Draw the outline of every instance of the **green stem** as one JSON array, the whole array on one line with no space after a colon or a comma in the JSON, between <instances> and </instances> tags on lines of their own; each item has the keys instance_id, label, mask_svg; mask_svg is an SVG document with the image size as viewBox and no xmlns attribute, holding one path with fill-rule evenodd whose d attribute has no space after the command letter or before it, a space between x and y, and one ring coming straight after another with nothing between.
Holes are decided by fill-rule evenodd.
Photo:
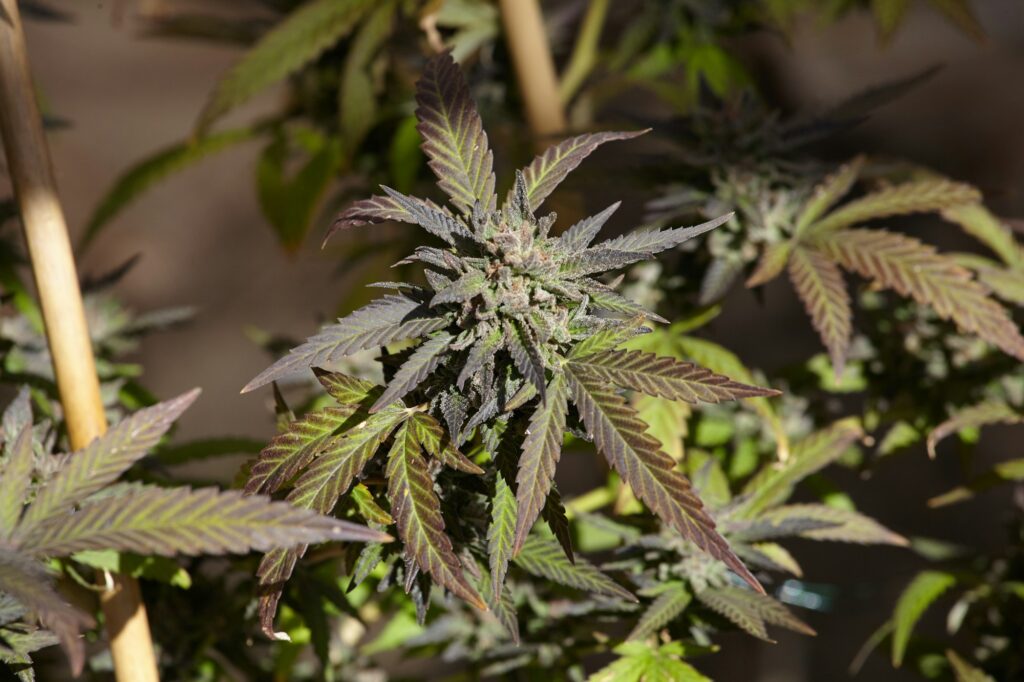
<instances>
[{"instance_id":1,"label":"green stem","mask_svg":"<svg viewBox=\"0 0 1024 682\"><path fill-rule=\"evenodd\" d=\"M583 20L577 40L567 65L560 80L559 94L563 104L568 103L575 95L596 64L598 45L605 21L610 0L591 0L588 10Z\"/></svg>"},{"instance_id":2,"label":"green stem","mask_svg":"<svg viewBox=\"0 0 1024 682\"><path fill-rule=\"evenodd\" d=\"M594 511L610 504L615 501L615 494L606 487L600 487L590 491L567 502L565 506L567 518L572 519L575 515Z\"/></svg>"}]
</instances>

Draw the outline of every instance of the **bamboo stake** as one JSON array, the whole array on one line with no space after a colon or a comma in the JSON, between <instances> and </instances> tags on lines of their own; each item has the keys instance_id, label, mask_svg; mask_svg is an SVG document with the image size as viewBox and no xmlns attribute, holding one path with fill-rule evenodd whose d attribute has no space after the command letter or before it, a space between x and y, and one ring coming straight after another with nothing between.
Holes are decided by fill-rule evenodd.
<instances>
[{"instance_id":1,"label":"bamboo stake","mask_svg":"<svg viewBox=\"0 0 1024 682\"><path fill-rule=\"evenodd\" d=\"M516 70L520 91L524 99L527 119L533 134L542 137L563 133L567 127L554 64L541 13L537 0L500 0L499 4L507 40Z\"/></svg>"},{"instance_id":2,"label":"bamboo stake","mask_svg":"<svg viewBox=\"0 0 1024 682\"><path fill-rule=\"evenodd\" d=\"M71 446L80 449L105 432L107 425L72 251L50 164L48 149L34 92L17 0L0 0L0 127L9 170L15 190L39 298ZM156 682L158 677L147 617L136 580L116 575L111 588L100 595L118 682Z\"/></svg>"}]
</instances>

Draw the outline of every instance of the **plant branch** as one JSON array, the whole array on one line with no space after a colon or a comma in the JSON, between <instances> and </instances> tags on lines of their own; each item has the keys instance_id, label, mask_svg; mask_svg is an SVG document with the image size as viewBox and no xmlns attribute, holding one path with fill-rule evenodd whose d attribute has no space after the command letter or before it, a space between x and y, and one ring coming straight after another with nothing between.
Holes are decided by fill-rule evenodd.
<instances>
[{"instance_id":1,"label":"plant branch","mask_svg":"<svg viewBox=\"0 0 1024 682\"><path fill-rule=\"evenodd\" d=\"M33 88L17 0L0 0L0 125L8 167L15 190L39 298L71 446L78 450L105 432L107 427L73 255L66 225L53 178L42 121ZM150 682L158 679L147 618L135 579L116 577L114 587L101 595L118 682Z\"/></svg>"},{"instance_id":2,"label":"plant branch","mask_svg":"<svg viewBox=\"0 0 1024 682\"><path fill-rule=\"evenodd\" d=\"M607 15L610 0L591 0L586 14L583 19L573 51L561 79L559 93L563 106L570 102L596 65L598 45Z\"/></svg>"}]
</instances>

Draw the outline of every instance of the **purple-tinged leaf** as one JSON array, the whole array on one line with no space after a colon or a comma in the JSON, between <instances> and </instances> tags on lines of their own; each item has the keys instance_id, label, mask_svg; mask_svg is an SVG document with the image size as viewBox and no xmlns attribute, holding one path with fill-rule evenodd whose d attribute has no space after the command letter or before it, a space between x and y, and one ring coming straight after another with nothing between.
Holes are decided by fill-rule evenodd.
<instances>
[{"instance_id":1,"label":"purple-tinged leaf","mask_svg":"<svg viewBox=\"0 0 1024 682\"><path fill-rule=\"evenodd\" d=\"M330 363L356 352L401 340L420 337L442 328L448 324L447 318L439 317L426 306L403 295L388 295L376 300L341 319L335 324L326 326L317 334L279 360L251 381L241 390L244 394L287 375Z\"/></svg>"},{"instance_id":2,"label":"purple-tinged leaf","mask_svg":"<svg viewBox=\"0 0 1024 682\"><path fill-rule=\"evenodd\" d=\"M595 378L586 372L578 372L572 363L566 365L566 374L574 403L597 448L641 500L669 526L713 557L722 561L756 589L763 592L761 585L738 558L715 527L715 523L683 474L676 470L674 461L662 451L656 439L646 433L647 426L619 394L606 382Z\"/></svg>"},{"instance_id":3,"label":"purple-tinged leaf","mask_svg":"<svg viewBox=\"0 0 1024 682\"><path fill-rule=\"evenodd\" d=\"M708 588L696 592L696 598L707 607L723 616L748 633L760 639L771 642L767 632L766 624L778 625L802 634L815 635L814 630L797 618L781 603L762 593L752 592L742 588L730 587Z\"/></svg>"},{"instance_id":4,"label":"purple-tinged leaf","mask_svg":"<svg viewBox=\"0 0 1024 682\"><path fill-rule=\"evenodd\" d=\"M635 596L584 559L578 557L574 563L570 562L557 542L535 535L528 538L514 559L516 566L533 575L576 589L620 599L634 603L638 601Z\"/></svg>"},{"instance_id":5,"label":"purple-tinged leaf","mask_svg":"<svg viewBox=\"0 0 1024 682\"><path fill-rule=\"evenodd\" d=\"M644 259L651 255L677 246L693 238L718 227L734 216L733 212L695 226L674 228L664 230L636 231L598 244L593 248L642 254Z\"/></svg>"},{"instance_id":6,"label":"purple-tinged leaf","mask_svg":"<svg viewBox=\"0 0 1024 682\"><path fill-rule=\"evenodd\" d=\"M505 343L517 368L526 381L533 385L541 396L543 401L546 381L545 370L545 363L538 346L527 330L509 322L506 326Z\"/></svg>"},{"instance_id":7,"label":"purple-tinged leaf","mask_svg":"<svg viewBox=\"0 0 1024 682\"><path fill-rule=\"evenodd\" d=\"M567 139L549 148L535 158L523 171L525 179L530 209L535 212L544 201L565 178L573 170L600 145L610 141L631 139L646 134L647 130L628 132L604 132L581 135Z\"/></svg>"},{"instance_id":8,"label":"purple-tinged leaf","mask_svg":"<svg viewBox=\"0 0 1024 682\"><path fill-rule=\"evenodd\" d=\"M381 186L386 194L405 211L413 223L422 227L428 232L440 238L449 244L454 245L457 237L473 238L473 234L461 220L451 215L450 211L414 197L406 196L386 186Z\"/></svg>"},{"instance_id":9,"label":"purple-tinged leaf","mask_svg":"<svg viewBox=\"0 0 1024 682\"><path fill-rule=\"evenodd\" d=\"M196 389L176 398L136 412L114 426L105 434L94 440L86 447L70 456L64 465L38 492L35 499L25 512L17 530L17 536L22 536L43 521L58 516L87 497L114 481L155 446L182 412L190 406L201 392Z\"/></svg>"},{"instance_id":10,"label":"purple-tinged leaf","mask_svg":"<svg viewBox=\"0 0 1024 682\"><path fill-rule=\"evenodd\" d=\"M448 52L429 59L416 89L418 129L423 140L422 148L428 159L428 164L438 178L438 185L464 214L470 215L478 202L487 211L495 209L493 161L486 134L462 73Z\"/></svg>"},{"instance_id":11,"label":"purple-tinged leaf","mask_svg":"<svg viewBox=\"0 0 1024 682\"><path fill-rule=\"evenodd\" d=\"M73 514L49 519L35 526L19 540L20 547L36 556L62 556L87 549L113 549L143 554L186 555L236 553L336 540L368 542L385 542L389 536L365 527L328 517L262 496L245 496L239 491L221 491L211 488L193 491L187 487L171 488L147 487L140 491L85 504Z\"/></svg>"},{"instance_id":12,"label":"purple-tinged leaf","mask_svg":"<svg viewBox=\"0 0 1024 682\"><path fill-rule=\"evenodd\" d=\"M438 367L453 339L452 335L446 332L442 332L429 339L416 348L388 383L381 395L370 409L371 413L376 412L389 405L401 399L406 395L416 389L423 380Z\"/></svg>"},{"instance_id":13,"label":"purple-tinged leaf","mask_svg":"<svg viewBox=\"0 0 1024 682\"><path fill-rule=\"evenodd\" d=\"M812 321L813 325L827 348L836 377L842 376L852 333L852 312L850 298L841 272L836 264L814 249L797 247L789 258L789 274L794 287Z\"/></svg>"},{"instance_id":14,"label":"purple-tinged leaf","mask_svg":"<svg viewBox=\"0 0 1024 682\"><path fill-rule=\"evenodd\" d=\"M639 351L610 350L571 360L573 371L579 374L584 374L596 381L605 382L646 394L674 400L680 400L693 404L700 402L713 403L755 397L780 395L779 391L741 383L691 363L678 361L673 358Z\"/></svg>"},{"instance_id":15,"label":"purple-tinged leaf","mask_svg":"<svg viewBox=\"0 0 1024 682\"><path fill-rule=\"evenodd\" d=\"M430 475L419 444L406 424L397 432L387 462L388 496L392 505L391 512L396 521L405 552L420 569L430 574L434 581L477 608L487 610L486 604L464 575L462 567L453 549L452 543L446 532L439 501L433 489L434 483Z\"/></svg>"},{"instance_id":16,"label":"purple-tinged leaf","mask_svg":"<svg viewBox=\"0 0 1024 682\"><path fill-rule=\"evenodd\" d=\"M620 206L622 202L616 202L598 214L588 217L574 224L555 240L557 248L568 254L575 253L589 246L592 241L597 235L610 217Z\"/></svg>"},{"instance_id":17,"label":"purple-tinged leaf","mask_svg":"<svg viewBox=\"0 0 1024 682\"><path fill-rule=\"evenodd\" d=\"M456 448L450 436L435 418L424 412L418 412L409 419L409 425L413 432L413 436L416 440L429 455L447 466L460 471L476 475L481 475L485 472Z\"/></svg>"},{"instance_id":18,"label":"purple-tinged leaf","mask_svg":"<svg viewBox=\"0 0 1024 682\"><path fill-rule=\"evenodd\" d=\"M562 440L565 432L568 394L564 372L556 372L547 386L545 401L539 402L530 420L519 461L516 485L517 517L515 527L513 555L519 552L546 502L554 480L555 471L561 452Z\"/></svg>"},{"instance_id":19,"label":"purple-tinged leaf","mask_svg":"<svg viewBox=\"0 0 1024 682\"><path fill-rule=\"evenodd\" d=\"M0 545L10 538L20 519L29 492L34 466L34 455L32 445L32 426L29 424L23 427L9 450L7 457L0 469L0 481L2 481L3 493L0 497Z\"/></svg>"}]
</instances>

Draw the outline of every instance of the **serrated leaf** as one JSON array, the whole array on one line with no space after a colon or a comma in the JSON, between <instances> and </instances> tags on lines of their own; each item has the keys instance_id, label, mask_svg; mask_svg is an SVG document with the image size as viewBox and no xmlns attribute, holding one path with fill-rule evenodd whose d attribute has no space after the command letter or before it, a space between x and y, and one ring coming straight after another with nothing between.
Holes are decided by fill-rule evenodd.
<instances>
[{"instance_id":1,"label":"serrated leaf","mask_svg":"<svg viewBox=\"0 0 1024 682\"><path fill-rule=\"evenodd\" d=\"M416 440L430 456L450 467L457 470L476 475L480 475L484 473L482 469L470 460L456 448L450 436L435 418L424 412L418 412L409 419L409 425Z\"/></svg>"},{"instance_id":2,"label":"serrated leaf","mask_svg":"<svg viewBox=\"0 0 1024 682\"><path fill-rule=\"evenodd\" d=\"M972 279L969 271L959 266L951 259L941 255L932 247L910 237L880 230L852 229L832 233L814 241L819 248L842 266L933 309L941 318L952 320L962 331L975 334L1013 356L1024 359L1024 338L1004 308L987 296L985 289Z\"/></svg>"},{"instance_id":3,"label":"serrated leaf","mask_svg":"<svg viewBox=\"0 0 1024 682\"><path fill-rule=\"evenodd\" d=\"M407 425L403 425L396 435L387 463L388 494L405 551L420 569L430 574L437 583L462 599L482 610L486 610L486 604L465 577L460 563L454 552L451 540L446 533L439 501L433 489L434 484L421 453L419 445Z\"/></svg>"},{"instance_id":4,"label":"serrated leaf","mask_svg":"<svg viewBox=\"0 0 1024 682\"><path fill-rule=\"evenodd\" d=\"M364 225L390 221L418 225L421 213L432 215L436 212L446 216L448 211L430 200L413 197L405 197L410 203L403 204L391 196L374 196L370 198L357 201L348 206L338 214L323 241L323 246L337 232ZM410 205L416 205L422 210L410 210Z\"/></svg>"},{"instance_id":5,"label":"serrated leaf","mask_svg":"<svg viewBox=\"0 0 1024 682\"><path fill-rule=\"evenodd\" d=\"M369 381L351 376L341 372L330 372L314 366L313 371L318 381L331 397L343 406L358 407L373 395L383 390L381 387Z\"/></svg>"},{"instance_id":6,"label":"serrated leaf","mask_svg":"<svg viewBox=\"0 0 1024 682\"><path fill-rule=\"evenodd\" d=\"M520 645L520 635L518 617L513 600L508 588L502 585L502 581L494 580L486 568L478 564L480 575L478 582L481 594L495 618L505 629L516 646ZM493 590L496 585L500 587L500 591Z\"/></svg>"},{"instance_id":7,"label":"serrated leaf","mask_svg":"<svg viewBox=\"0 0 1024 682\"><path fill-rule=\"evenodd\" d=\"M500 349L504 342L504 336L500 327L495 327L491 332L474 343L466 357L465 363L460 371L456 381L456 386L461 390L487 363L493 359L495 353Z\"/></svg>"},{"instance_id":8,"label":"serrated leaf","mask_svg":"<svg viewBox=\"0 0 1024 682\"><path fill-rule=\"evenodd\" d=\"M850 191L859 176L866 157L858 156L842 166L822 181L814 190L812 195L805 204L798 217L794 228L797 235L801 235L808 227L822 216Z\"/></svg>"},{"instance_id":9,"label":"serrated leaf","mask_svg":"<svg viewBox=\"0 0 1024 682\"><path fill-rule=\"evenodd\" d=\"M716 373L731 377L738 381L753 385L754 379L751 373L735 354L722 346L711 341L689 336L675 338L675 344L679 349L681 358L694 361ZM790 447L789 438L779 415L768 398L756 397L748 399L746 403L767 422L776 439L779 461L785 461L789 456Z\"/></svg>"},{"instance_id":10,"label":"serrated leaf","mask_svg":"<svg viewBox=\"0 0 1024 682\"><path fill-rule=\"evenodd\" d=\"M609 350L570 361L574 372L585 374L592 378L649 395L695 404L699 402L714 403L751 397L780 395L778 391L740 383L691 363L681 362L672 358L638 351Z\"/></svg>"},{"instance_id":11,"label":"serrated leaf","mask_svg":"<svg viewBox=\"0 0 1024 682\"><path fill-rule=\"evenodd\" d=\"M509 563L513 556L517 511L516 495L501 470L495 472L494 492L491 501L491 514L486 533L488 559L491 581L490 594L498 594L503 589Z\"/></svg>"},{"instance_id":12,"label":"serrated leaf","mask_svg":"<svg viewBox=\"0 0 1024 682\"><path fill-rule=\"evenodd\" d=\"M623 296L603 285L599 285L591 280L584 279L579 283L581 288L590 298L590 305L592 309L610 312L629 317L641 316L654 322L668 323L663 317L645 308L641 305Z\"/></svg>"},{"instance_id":13,"label":"serrated leaf","mask_svg":"<svg viewBox=\"0 0 1024 682\"><path fill-rule=\"evenodd\" d=\"M355 503L360 515L368 522L384 526L389 525L394 522L390 514L377 504L373 497L372 492L364 484L360 483L354 486L350 494L352 501Z\"/></svg>"},{"instance_id":14,"label":"serrated leaf","mask_svg":"<svg viewBox=\"0 0 1024 682\"><path fill-rule=\"evenodd\" d=\"M361 526L319 515L284 502L273 502L263 496L244 496L238 491L220 491L210 488L193 491L186 487L167 489L150 487L137 492L82 505L75 514L48 519L33 527L19 538L19 545L37 556L59 556L88 549L107 549L164 555L242 553L255 549L263 551L278 547L333 540L386 541L387 536Z\"/></svg>"},{"instance_id":15,"label":"serrated leaf","mask_svg":"<svg viewBox=\"0 0 1024 682\"><path fill-rule=\"evenodd\" d=\"M462 72L447 52L429 59L416 88L418 129L423 139L422 148L428 159L428 164L438 178L438 185L462 212L469 216L478 202L485 211L495 210L493 161L486 134Z\"/></svg>"},{"instance_id":16,"label":"serrated leaf","mask_svg":"<svg viewBox=\"0 0 1024 682\"><path fill-rule=\"evenodd\" d=\"M416 389L423 380L438 367L453 338L448 332L441 332L419 345L402 365L387 384L384 391L370 409L371 413L379 410L401 399L406 395Z\"/></svg>"},{"instance_id":17,"label":"serrated leaf","mask_svg":"<svg viewBox=\"0 0 1024 682\"><path fill-rule=\"evenodd\" d=\"M525 380L534 386L544 400L546 381L545 362L538 346L525 328L513 323L506 324L505 343L516 367Z\"/></svg>"},{"instance_id":18,"label":"serrated leaf","mask_svg":"<svg viewBox=\"0 0 1024 682\"><path fill-rule=\"evenodd\" d=\"M63 512L114 481L137 461L143 457L156 445L180 414L192 404L199 394L199 390L195 389L176 398L136 412L114 426L105 434L71 456L56 474L38 491L34 500L24 513L16 533L20 538L43 522L54 517L63 520Z\"/></svg>"},{"instance_id":19,"label":"serrated leaf","mask_svg":"<svg viewBox=\"0 0 1024 682\"><path fill-rule=\"evenodd\" d=\"M644 130L632 132L606 132L586 134L567 139L547 149L532 160L530 164L522 171L526 181L527 195L530 209L535 212L543 202L565 178L572 171L599 146L609 141L632 139L648 132Z\"/></svg>"},{"instance_id":20,"label":"serrated leaf","mask_svg":"<svg viewBox=\"0 0 1024 682\"><path fill-rule=\"evenodd\" d=\"M161 150L137 163L122 173L100 201L89 220L80 244L82 248L88 246L110 221L143 193L172 174L189 167L210 156L233 146L253 139L262 132L260 128L250 127L224 131L173 145Z\"/></svg>"},{"instance_id":21,"label":"serrated leaf","mask_svg":"<svg viewBox=\"0 0 1024 682\"><path fill-rule=\"evenodd\" d=\"M804 232L809 236L818 237L871 220L908 214L940 211L961 205L977 203L981 197L978 190L968 185L943 178L930 178L922 180L916 180L884 188L845 204L808 226Z\"/></svg>"},{"instance_id":22,"label":"serrated leaf","mask_svg":"<svg viewBox=\"0 0 1024 682\"><path fill-rule=\"evenodd\" d=\"M346 492L354 479L361 473L366 464L374 455L405 415L399 410L388 410L368 417L364 420L327 439L314 460L296 481L294 487L287 497L288 501L297 506L327 514L331 512L340 496Z\"/></svg>"},{"instance_id":23,"label":"serrated leaf","mask_svg":"<svg viewBox=\"0 0 1024 682\"><path fill-rule=\"evenodd\" d=\"M337 324L326 326L317 334L279 360L251 381L241 390L244 394L287 375L314 367L327 365L355 352L388 344L400 340L420 337L447 326L447 318L437 316L426 306L403 295L387 295L339 320Z\"/></svg>"},{"instance_id":24,"label":"serrated leaf","mask_svg":"<svg viewBox=\"0 0 1024 682\"><path fill-rule=\"evenodd\" d=\"M84 664L84 646L79 635L81 629L93 627L94 622L91 616L72 607L53 588L51 579L40 563L31 559L28 556L0 547L0 592L9 595L28 610L35 613L43 625L57 635L71 663L72 672L76 675L80 673Z\"/></svg>"},{"instance_id":25,"label":"serrated leaf","mask_svg":"<svg viewBox=\"0 0 1024 682\"><path fill-rule=\"evenodd\" d=\"M916 624L927 608L957 582L953 575L940 571L928 570L918 574L904 590L897 601L893 614L892 654L892 663L895 668L901 666L911 634Z\"/></svg>"},{"instance_id":26,"label":"serrated leaf","mask_svg":"<svg viewBox=\"0 0 1024 682\"><path fill-rule=\"evenodd\" d=\"M617 598L632 602L638 601L635 596L581 557L576 557L575 563L570 562L557 542L532 534L524 543L513 560L518 567L531 574L576 589Z\"/></svg>"},{"instance_id":27,"label":"serrated leaf","mask_svg":"<svg viewBox=\"0 0 1024 682\"><path fill-rule=\"evenodd\" d=\"M9 539L17 525L23 511L23 507L29 492L34 466L34 455L32 445L32 425L28 424L21 429L0 468L0 480L3 486L3 495L0 495L0 544Z\"/></svg>"},{"instance_id":28,"label":"serrated leaf","mask_svg":"<svg viewBox=\"0 0 1024 682\"><path fill-rule=\"evenodd\" d=\"M788 241L769 244L765 249L754 271L745 282L746 287L751 288L763 285L775 279L786 267L793 249L793 243Z\"/></svg>"},{"instance_id":29,"label":"serrated leaf","mask_svg":"<svg viewBox=\"0 0 1024 682\"><path fill-rule=\"evenodd\" d=\"M430 302L431 307L449 303L462 303L482 294L489 289L490 284L482 271L472 270L438 291Z\"/></svg>"},{"instance_id":30,"label":"serrated leaf","mask_svg":"<svg viewBox=\"0 0 1024 682\"><path fill-rule=\"evenodd\" d=\"M638 335L644 330L649 331L642 327L643 321L642 317L637 316L619 326L615 326L601 330L575 344L567 355L570 360L580 359L604 351L614 349Z\"/></svg>"},{"instance_id":31,"label":"serrated leaf","mask_svg":"<svg viewBox=\"0 0 1024 682\"><path fill-rule=\"evenodd\" d=\"M0 419L2 423L2 434L4 442L9 445L9 441L17 437L25 426L31 426L33 418L30 387L21 385L15 398L6 406Z\"/></svg>"},{"instance_id":32,"label":"serrated leaf","mask_svg":"<svg viewBox=\"0 0 1024 682\"><path fill-rule=\"evenodd\" d=\"M657 440L645 433L647 426L636 415L634 410L604 382L593 378L586 373L578 373L570 362L566 367L566 374L573 401L596 446L636 495L669 526L713 557L720 560L757 589L763 589L733 552L724 538L716 531L714 522L684 476L676 470L674 461L660 450Z\"/></svg>"},{"instance_id":33,"label":"serrated leaf","mask_svg":"<svg viewBox=\"0 0 1024 682\"><path fill-rule=\"evenodd\" d=\"M780 465L768 464L744 486L742 493L746 498L734 509L737 517L750 518L788 498L794 486L808 476L815 473L836 460L855 442L865 435L856 418L848 418L836 422L828 427L813 433L795 444L788 460Z\"/></svg>"},{"instance_id":34,"label":"serrated leaf","mask_svg":"<svg viewBox=\"0 0 1024 682\"><path fill-rule=\"evenodd\" d=\"M849 294L838 265L814 249L799 247L794 249L789 261L789 274L797 294L811 318L812 322L828 351L836 377L842 376L852 333L852 312Z\"/></svg>"},{"instance_id":35,"label":"serrated leaf","mask_svg":"<svg viewBox=\"0 0 1024 682\"><path fill-rule=\"evenodd\" d=\"M667 625L683 612L692 600L692 595L682 583L673 583L665 586L665 588L647 608L636 625L628 636L628 640L643 640L655 634L659 630Z\"/></svg>"},{"instance_id":36,"label":"serrated leaf","mask_svg":"<svg viewBox=\"0 0 1024 682\"><path fill-rule=\"evenodd\" d=\"M1000 401L987 401L961 410L935 427L927 436L927 447L930 457L935 458L937 444L950 435L963 429L999 423L1008 424L1014 424L1024 421L1024 417L1007 403Z\"/></svg>"},{"instance_id":37,"label":"serrated leaf","mask_svg":"<svg viewBox=\"0 0 1024 682\"><path fill-rule=\"evenodd\" d=\"M599 213L581 220L570 227L556 240L557 248L566 253L573 253L588 247L604 225L620 206L622 202L616 202Z\"/></svg>"},{"instance_id":38,"label":"serrated leaf","mask_svg":"<svg viewBox=\"0 0 1024 682\"><path fill-rule=\"evenodd\" d=\"M359 20L373 4L368 0L311 0L294 11L259 40L246 54L221 80L213 91L196 124L196 131L199 136L218 118L270 86L312 62L351 31Z\"/></svg>"},{"instance_id":39,"label":"serrated leaf","mask_svg":"<svg viewBox=\"0 0 1024 682\"><path fill-rule=\"evenodd\" d=\"M324 448L331 440L338 436L355 412L356 405L346 405L342 407L329 407L309 413L301 419L289 423L283 432L273 438L252 466L245 487L246 494L270 494L277 491L308 465Z\"/></svg>"},{"instance_id":40,"label":"serrated leaf","mask_svg":"<svg viewBox=\"0 0 1024 682\"><path fill-rule=\"evenodd\" d=\"M418 198L406 196L386 186L380 186L390 198L401 207L410 220L421 227L450 244L454 245L457 237L471 238L472 234L468 227L458 218L451 215L450 211Z\"/></svg>"},{"instance_id":41,"label":"serrated leaf","mask_svg":"<svg viewBox=\"0 0 1024 682\"><path fill-rule=\"evenodd\" d=\"M622 268L633 263L650 258L651 253L610 249L599 247L593 247L569 255L562 261L559 274L566 278L578 278L594 274Z\"/></svg>"},{"instance_id":42,"label":"serrated leaf","mask_svg":"<svg viewBox=\"0 0 1024 682\"><path fill-rule=\"evenodd\" d=\"M815 631L793 615L784 605L767 595L736 587L706 588L696 593L696 598L709 608L723 616L748 633L764 641L773 641L768 636L766 624L778 625L802 634L815 635Z\"/></svg>"},{"instance_id":43,"label":"serrated leaf","mask_svg":"<svg viewBox=\"0 0 1024 682\"><path fill-rule=\"evenodd\" d=\"M636 231L598 244L592 248L618 252L645 254L643 258L648 258L652 255L681 244L693 238L718 227L732 218L734 214L730 213L695 226L675 228L662 230Z\"/></svg>"},{"instance_id":44,"label":"serrated leaf","mask_svg":"<svg viewBox=\"0 0 1024 682\"><path fill-rule=\"evenodd\" d=\"M547 385L545 400L538 403L530 420L519 461L516 482L517 515L515 526L513 554L520 551L548 498L561 452L562 441L565 431L568 395L564 373L557 371Z\"/></svg>"},{"instance_id":45,"label":"serrated leaf","mask_svg":"<svg viewBox=\"0 0 1024 682\"><path fill-rule=\"evenodd\" d=\"M863 544L887 544L905 546L909 543L905 538L887 529L876 521L856 511L820 504L793 504L770 509L758 515L757 522L772 525L781 525L791 521L805 520L825 523L821 527L799 530L794 534L807 538L822 541L833 541Z\"/></svg>"}]
</instances>

